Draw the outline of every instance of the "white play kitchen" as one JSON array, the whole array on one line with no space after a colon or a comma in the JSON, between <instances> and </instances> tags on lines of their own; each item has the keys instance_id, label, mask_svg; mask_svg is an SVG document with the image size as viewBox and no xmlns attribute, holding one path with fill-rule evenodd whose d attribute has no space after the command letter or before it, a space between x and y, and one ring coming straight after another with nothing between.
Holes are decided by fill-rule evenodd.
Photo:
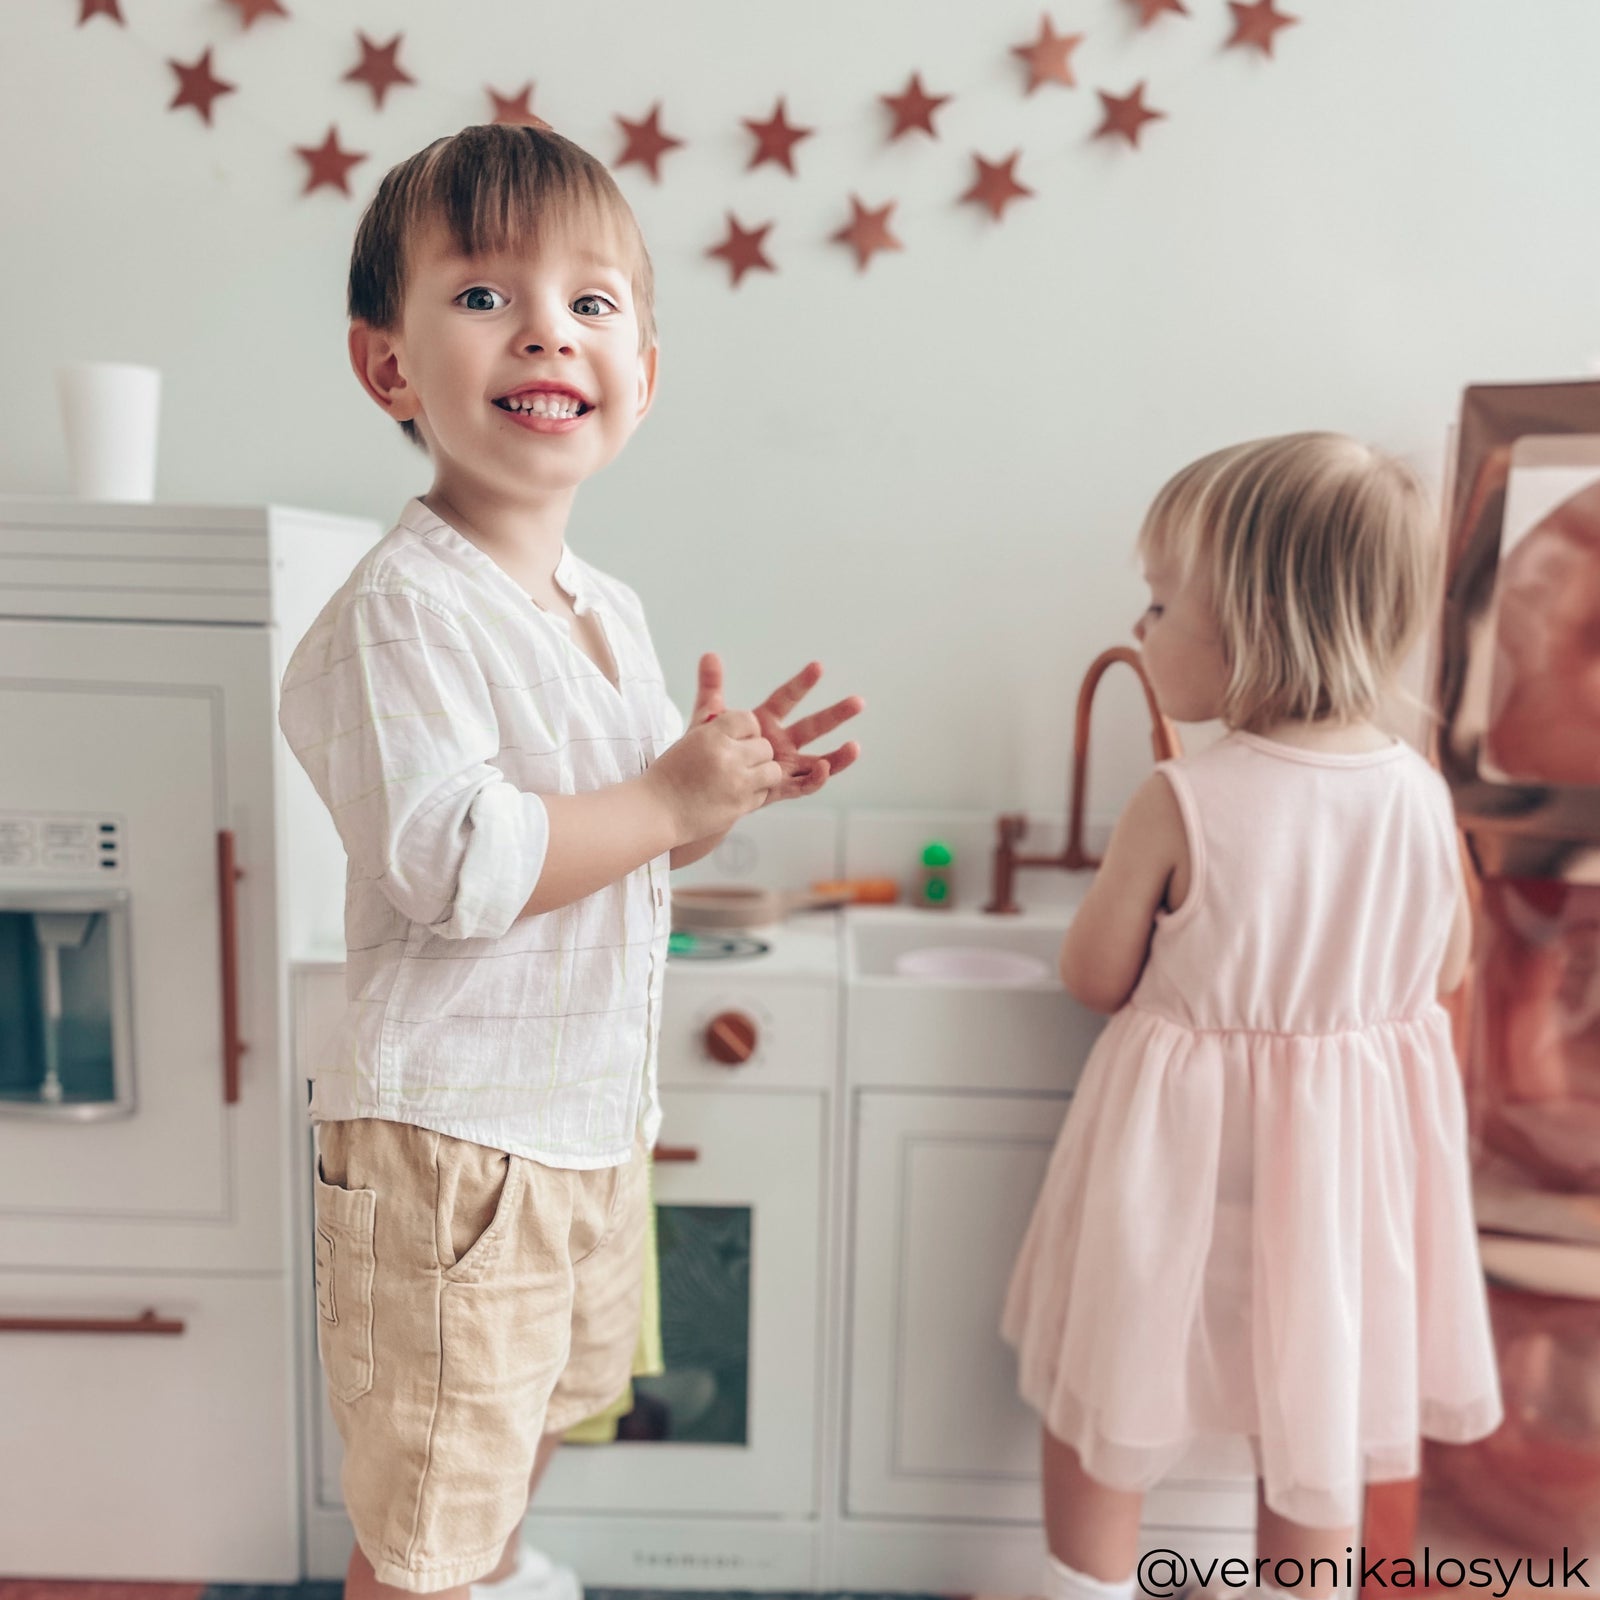
<instances>
[{"instance_id":1,"label":"white play kitchen","mask_svg":"<svg viewBox=\"0 0 1600 1600\"><path fill-rule=\"evenodd\" d=\"M0 501L0 1441L27 1466L0 1497L0 1571L27 1576L263 1582L341 1576L351 1541L317 1363L303 1054L341 1005L342 860L336 836L276 732L275 686L291 646L379 529L376 524L276 507L110 505L20 497ZM660 1057L667 1117L656 1161L666 1373L641 1380L619 1442L564 1450L535 1506L537 1540L599 1586L1027 1592L1038 1558L1037 1421L1015 1397L1013 1359L995 1329L1011 1260L1097 1020L1065 997L1053 957L1083 874L1019 874L1020 916L982 913L995 819L793 808L750 819L691 881L804 889L815 881L909 874L930 837L954 843L955 909L800 910L775 925L674 939ZM1196 1459L1149 1497L1147 1538L1194 1555L1243 1551L1255 1501L1243 1447ZM1027 835L1049 849L1053 825L1042 818ZM971 951L1014 958L991 971Z\"/></svg>"}]
</instances>

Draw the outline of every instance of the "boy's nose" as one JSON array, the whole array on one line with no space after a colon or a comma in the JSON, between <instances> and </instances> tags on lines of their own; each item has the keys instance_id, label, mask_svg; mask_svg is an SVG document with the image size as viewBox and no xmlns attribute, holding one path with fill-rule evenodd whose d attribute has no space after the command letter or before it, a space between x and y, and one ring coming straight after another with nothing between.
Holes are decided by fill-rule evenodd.
<instances>
[{"instance_id":1,"label":"boy's nose","mask_svg":"<svg viewBox=\"0 0 1600 1600\"><path fill-rule=\"evenodd\" d=\"M1132 631L1136 640L1142 644L1146 630L1146 622L1145 615L1141 613L1133 626Z\"/></svg>"},{"instance_id":2,"label":"boy's nose","mask_svg":"<svg viewBox=\"0 0 1600 1600\"><path fill-rule=\"evenodd\" d=\"M571 355L575 353L571 340L573 329L570 316L566 314L565 306L553 297L531 297L523 306L523 325L518 331L520 347L527 354L548 354Z\"/></svg>"}]
</instances>

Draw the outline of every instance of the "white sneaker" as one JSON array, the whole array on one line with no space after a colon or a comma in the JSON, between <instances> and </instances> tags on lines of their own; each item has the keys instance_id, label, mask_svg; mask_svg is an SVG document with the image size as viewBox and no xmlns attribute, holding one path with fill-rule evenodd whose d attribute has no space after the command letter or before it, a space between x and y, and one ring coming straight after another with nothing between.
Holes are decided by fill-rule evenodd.
<instances>
[{"instance_id":1,"label":"white sneaker","mask_svg":"<svg viewBox=\"0 0 1600 1600\"><path fill-rule=\"evenodd\" d=\"M474 1600L583 1600L583 1589L576 1574L571 1568L554 1563L546 1554L523 1543L518 1549L516 1564L511 1573L495 1583L476 1582L469 1586Z\"/></svg>"}]
</instances>

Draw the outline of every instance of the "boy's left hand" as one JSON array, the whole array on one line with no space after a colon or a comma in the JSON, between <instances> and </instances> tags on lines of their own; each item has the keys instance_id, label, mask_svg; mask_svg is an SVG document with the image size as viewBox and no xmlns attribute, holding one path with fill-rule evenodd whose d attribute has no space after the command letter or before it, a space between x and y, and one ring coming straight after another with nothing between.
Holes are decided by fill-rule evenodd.
<instances>
[{"instance_id":1,"label":"boy's left hand","mask_svg":"<svg viewBox=\"0 0 1600 1600\"><path fill-rule=\"evenodd\" d=\"M803 747L828 734L864 710L864 699L853 695L785 727L782 721L819 681L823 670L819 663L811 662L752 709L784 775L782 783L768 792L766 803L815 794L829 778L849 767L860 754L859 744L850 740L825 756L805 755ZM700 659L697 695L690 725L696 726L726 710L723 698L723 669L719 656L710 652Z\"/></svg>"}]
</instances>

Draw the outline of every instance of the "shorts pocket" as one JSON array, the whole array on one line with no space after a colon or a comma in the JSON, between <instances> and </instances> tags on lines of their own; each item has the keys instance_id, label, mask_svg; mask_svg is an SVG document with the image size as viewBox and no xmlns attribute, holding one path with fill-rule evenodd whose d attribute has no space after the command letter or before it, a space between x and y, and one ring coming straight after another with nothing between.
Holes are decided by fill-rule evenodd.
<instances>
[{"instance_id":1,"label":"shorts pocket","mask_svg":"<svg viewBox=\"0 0 1600 1600\"><path fill-rule=\"evenodd\" d=\"M325 1182L318 1159L315 1176L315 1279L318 1321L318 1345L331 1396L348 1403L360 1398L372 1388L374 1375L373 1332L375 1189L348 1190Z\"/></svg>"},{"instance_id":2,"label":"shorts pocket","mask_svg":"<svg viewBox=\"0 0 1600 1600\"><path fill-rule=\"evenodd\" d=\"M475 1170L457 1165L450 1173L450 1183L440 1185L442 1204L435 1221L441 1250L442 1279L452 1283L480 1282L490 1268L515 1215L528 1162L503 1153L499 1163L473 1163ZM491 1194L494 1202L486 1224L478 1231L478 1220L488 1210ZM465 1223L466 1237L461 1234Z\"/></svg>"}]
</instances>

